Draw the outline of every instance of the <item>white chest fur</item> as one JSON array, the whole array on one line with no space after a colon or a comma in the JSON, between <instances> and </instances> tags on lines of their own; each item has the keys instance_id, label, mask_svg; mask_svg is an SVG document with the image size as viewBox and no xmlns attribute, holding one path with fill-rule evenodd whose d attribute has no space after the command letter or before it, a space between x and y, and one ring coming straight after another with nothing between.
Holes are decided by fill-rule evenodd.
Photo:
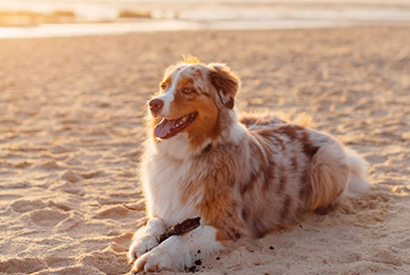
<instances>
[{"instance_id":1,"label":"white chest fur","mask_svg":"<svg viewBox=\"0 0 410 275\"><path fill-rule=\"evenodd\" d=\"M188 218L199 216L199 213L195 207L201 198L199 193L187 198L183 197L183 192L188 184L195 179L195 174L192 170L192 162L185 150L189 150L187 147L188 143L183 136L167 141L156 144L152 141L148 141L147 143L142 165L142 178L147 204L147 208L149 217L157 216L163 219L167 227L171 226Z\"/></svg>"}]
</instances>

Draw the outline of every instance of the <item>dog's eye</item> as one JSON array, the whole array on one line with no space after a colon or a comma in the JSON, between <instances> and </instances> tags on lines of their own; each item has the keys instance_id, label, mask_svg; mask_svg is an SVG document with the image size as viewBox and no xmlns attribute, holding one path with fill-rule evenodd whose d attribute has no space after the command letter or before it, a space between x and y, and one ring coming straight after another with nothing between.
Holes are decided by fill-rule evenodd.
<instances>
[{"instance_id":1,"label":"dog's eye","mask_svg":"<svg viewBox=\"0 0 410 275\"><path fill-rule=\"evenodd\" d=\"M160 86L161 89L164 90L166 89L166 83L161 83Z\"/></svg>"},{"instance_id":2,"label":"dog's eye","mask_svg":"<svg viewBox=\"0 0 410 275\"><path fill-rule=\"evenodd\" d=\"M188 88L184 88L182 91L183 94L188 95L193 94L195 91L192 89Z\"/></svg>"}]
</instances>

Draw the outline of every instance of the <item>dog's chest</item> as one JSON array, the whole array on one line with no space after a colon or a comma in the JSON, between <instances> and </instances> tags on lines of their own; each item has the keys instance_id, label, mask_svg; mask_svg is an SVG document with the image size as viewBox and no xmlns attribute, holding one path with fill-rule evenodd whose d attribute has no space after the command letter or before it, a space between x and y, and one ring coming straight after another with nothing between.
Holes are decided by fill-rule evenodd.
<instances>
[{"instance_id":1,"label":"dog's chest","mask_svg":"<svg viewBox=\"0 0 410 275\"><path fill-rule=\"evenodd\" d=\"M151 168L148 176L149 180L145 185L147 197L150 201L148 205L151 209L152 213L162 218L169 227L188 218L200 215L196 207L196 206L201 198L199 191L187 195L186 190L190 183L195 180L192 171L192 164L188 161L183 161L167 158L159 158L151 163Z\"/></svg>"}]
</instances>

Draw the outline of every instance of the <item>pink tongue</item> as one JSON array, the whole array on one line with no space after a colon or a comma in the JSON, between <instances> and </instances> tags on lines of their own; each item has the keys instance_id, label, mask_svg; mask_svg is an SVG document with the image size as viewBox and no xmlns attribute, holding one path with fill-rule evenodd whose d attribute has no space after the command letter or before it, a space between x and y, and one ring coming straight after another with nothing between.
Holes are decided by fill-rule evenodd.
<instances>
[{"instance_id":1,"label":"pink tongue","mask_svg":"<svg viewBox=\"0 0 410 275\"><path fill-rule=\"evenodd\" d=\"M163 119L159 124L155 126L154 131L154 136L160 138L165 138L170 130L177 122L177 120L167 120Z\"/></svg>"}]
</instances>

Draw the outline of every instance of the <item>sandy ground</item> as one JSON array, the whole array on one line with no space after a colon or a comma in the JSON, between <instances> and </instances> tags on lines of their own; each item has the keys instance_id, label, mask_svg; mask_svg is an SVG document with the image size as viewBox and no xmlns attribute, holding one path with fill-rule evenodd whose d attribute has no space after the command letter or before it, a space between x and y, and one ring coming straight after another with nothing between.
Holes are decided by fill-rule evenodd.
<instances>
[{"instance_id":1,"label":"sandy ground","mask_svg":"<svg viewBox=\"0 0 410 275\"><path fill-rule=\"evenodd\" d=\"M313 127L330 133L362 154L369 163L370 180L376 187L363 197L343 200L335 210L325 215L310 214L300 225L286 231L276 232L256 241L253 248L241 247L228 254L216 255L197 269L203 274L410 274L410 27L369 27L361 28L279 31L200 32L134 34L120 36L2 40L0 48L0 274L126 274L129 270L126 254L133 231L144 222L143 200L136 173L144 134L143 118L148 97L155 92L165 67L179 60L182 54L192 53L205 61L224 61L242 75L243 86L238 105L244 111L278 110L293 115L304 110L314 117Z\"/></svg>"}]
</instances>

